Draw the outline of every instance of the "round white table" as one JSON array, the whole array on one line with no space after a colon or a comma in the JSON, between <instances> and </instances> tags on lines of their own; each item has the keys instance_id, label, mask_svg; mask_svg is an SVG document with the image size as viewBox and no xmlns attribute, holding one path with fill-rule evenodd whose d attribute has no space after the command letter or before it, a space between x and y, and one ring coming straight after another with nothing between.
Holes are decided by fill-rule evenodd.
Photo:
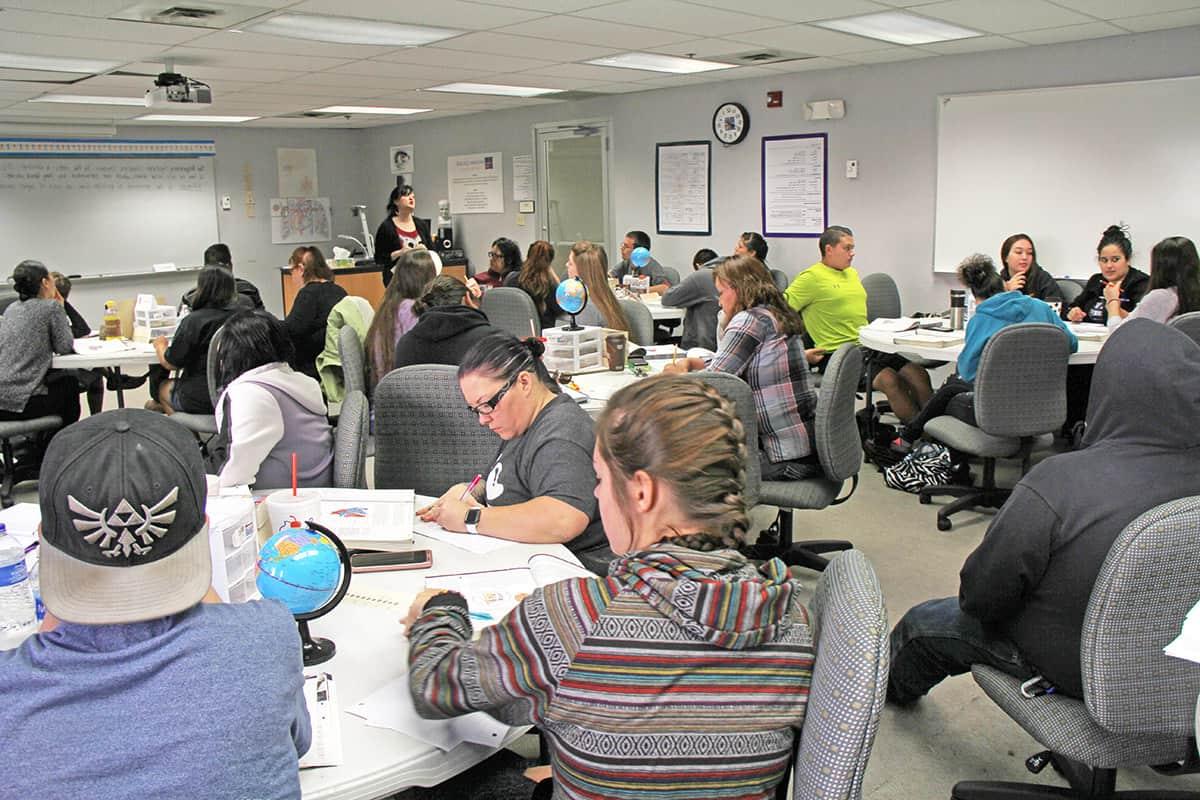
<instances>
[{"instance_id":1,"label":"round white table","mask_svg":"<svg viewBox=\"0 0 1200 800\"><path fill-rule=\"evenodd\" d=\"M154 346L149 343L126 341L110 344L91 337L75 340L75 353L54 356L51 367L55 369L82 369L113 368L117 374L116 390L119 408L124 408L124 397L119 378L124 369L140 370L143 374L151 365L159 363Z\"/></svg>"},{"instance_id":2,"label":"round white table","mask_svg":"<svg viewBox=\"0 0 1200 800\"><path fill-rule=\"evenodd\" d=\"M954 362L964 347L961 342L946 347L930 346L908 343L896 343L893 338L907 336L913 332L906 332L901 334L880 331L867 326L859 328L859 340L861 345L877 352L909 354L932 360ZM1094 364L1103 345L1102 341L1080 339L1077 352L1070 354L1068 364Z\"/></svg>"}]
</instances>

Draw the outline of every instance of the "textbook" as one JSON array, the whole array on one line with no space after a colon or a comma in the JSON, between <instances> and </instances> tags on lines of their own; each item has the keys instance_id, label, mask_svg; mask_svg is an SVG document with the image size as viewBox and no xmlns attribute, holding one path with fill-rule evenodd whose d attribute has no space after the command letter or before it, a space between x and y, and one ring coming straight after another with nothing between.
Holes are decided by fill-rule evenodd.
<instances>
[{"instance_id":1,"label":"textbook","mask_svg":"<svg viewBox=\"0 0 1200 800\"><path fill-rule=\"evenodd\" d=\"M317 490L320 497L320 513L319 522L332 530L348 548L395 551L409 549L413 543L415 496L413 490L366 490L324 488Z\"/></svg>"},{"instance_id":2,"label":"textbook","mask_svg":"<svg viewBox=\"0 0 1200 800\"><path fill-rule=\"evenodd\" d=\"M898 318L876 318L867 325L867 329L888 333L898 333L930 327L936 327L947 323L947 319L937 316L916 318L903 316Z\"/></svg>"},{"instance_id":3,"label":"textbook","mask_svg":"<svg viewBox=\"0 0 1200 800\"><path fill-rule=\"evenodd\" d=\"M943 332L923 330L906 333L893 337L893 344L905 344L917 346L940 348L958 346L966 340L964 331Z\"/></svg>"}]
</instances>

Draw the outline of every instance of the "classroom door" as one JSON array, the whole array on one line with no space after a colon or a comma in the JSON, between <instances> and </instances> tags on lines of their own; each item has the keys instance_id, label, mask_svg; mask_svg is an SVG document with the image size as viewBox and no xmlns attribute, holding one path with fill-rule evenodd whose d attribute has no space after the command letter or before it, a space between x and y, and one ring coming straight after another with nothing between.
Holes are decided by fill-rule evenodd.
<instances>
[{"instance_id":1,"label":"classroom door","mask_svg":"<svg viewBox=\"0 0 1200 800\"><path fill-rule=\"evenodd\" d=\"M539 209L538 214L539 237L551 242L555 249L555 267L561 277L565 277L567 256L574 242L585 239L604 246L612 263L619 258L607 241L609 226L608 146L611 124L606 120L578 123L565 123L534 127L537 164Z\"/></svg>"}]
</instances>

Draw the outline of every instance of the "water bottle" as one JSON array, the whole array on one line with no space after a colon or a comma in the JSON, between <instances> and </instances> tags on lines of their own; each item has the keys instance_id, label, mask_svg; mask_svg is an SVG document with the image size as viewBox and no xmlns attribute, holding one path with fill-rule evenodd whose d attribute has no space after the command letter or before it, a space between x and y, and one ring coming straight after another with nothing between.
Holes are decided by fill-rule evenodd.
<instances>
[{"instance_id":1,"label":"water bottle","mask_svg":"<svg viewBox=\"0 0 1200 800\"><path fill-rule=\"evenodd\" d=\"M12 536L8 535L4 525L0 523L0 649L14 649L37 629L35 602L26 566L24 549Z\"/></svg>"}]
</instances>

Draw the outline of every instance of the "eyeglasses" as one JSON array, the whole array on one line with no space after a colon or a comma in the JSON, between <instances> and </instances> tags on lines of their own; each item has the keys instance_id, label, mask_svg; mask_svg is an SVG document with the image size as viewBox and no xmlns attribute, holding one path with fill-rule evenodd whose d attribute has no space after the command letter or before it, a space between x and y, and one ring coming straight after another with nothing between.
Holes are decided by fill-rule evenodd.
<instances>
[{"instance_id":1,"label":"eyeglasses","mask_svg":"<svg viewBox=\"0 0 1200 800\"><path fill-rule=\"evenodd\" d=\"M491 259L496 259L503 258L503 254L499 252L493 251L489 251L488 256Z\"/></svg>"},{"instance_id":2,"label":"eyeglasses","mask_svg":"<svg viewBox=\"0 0 1200 800\"><path fill-rule=\"evenodd\" d=\"M508 380L497 393L489 399L474 406L468 404L467 409L476 415L491 414L495 412L496 408L506 394L514 384L519 374L519 373Z\"/></svg>"}]
</instances>

